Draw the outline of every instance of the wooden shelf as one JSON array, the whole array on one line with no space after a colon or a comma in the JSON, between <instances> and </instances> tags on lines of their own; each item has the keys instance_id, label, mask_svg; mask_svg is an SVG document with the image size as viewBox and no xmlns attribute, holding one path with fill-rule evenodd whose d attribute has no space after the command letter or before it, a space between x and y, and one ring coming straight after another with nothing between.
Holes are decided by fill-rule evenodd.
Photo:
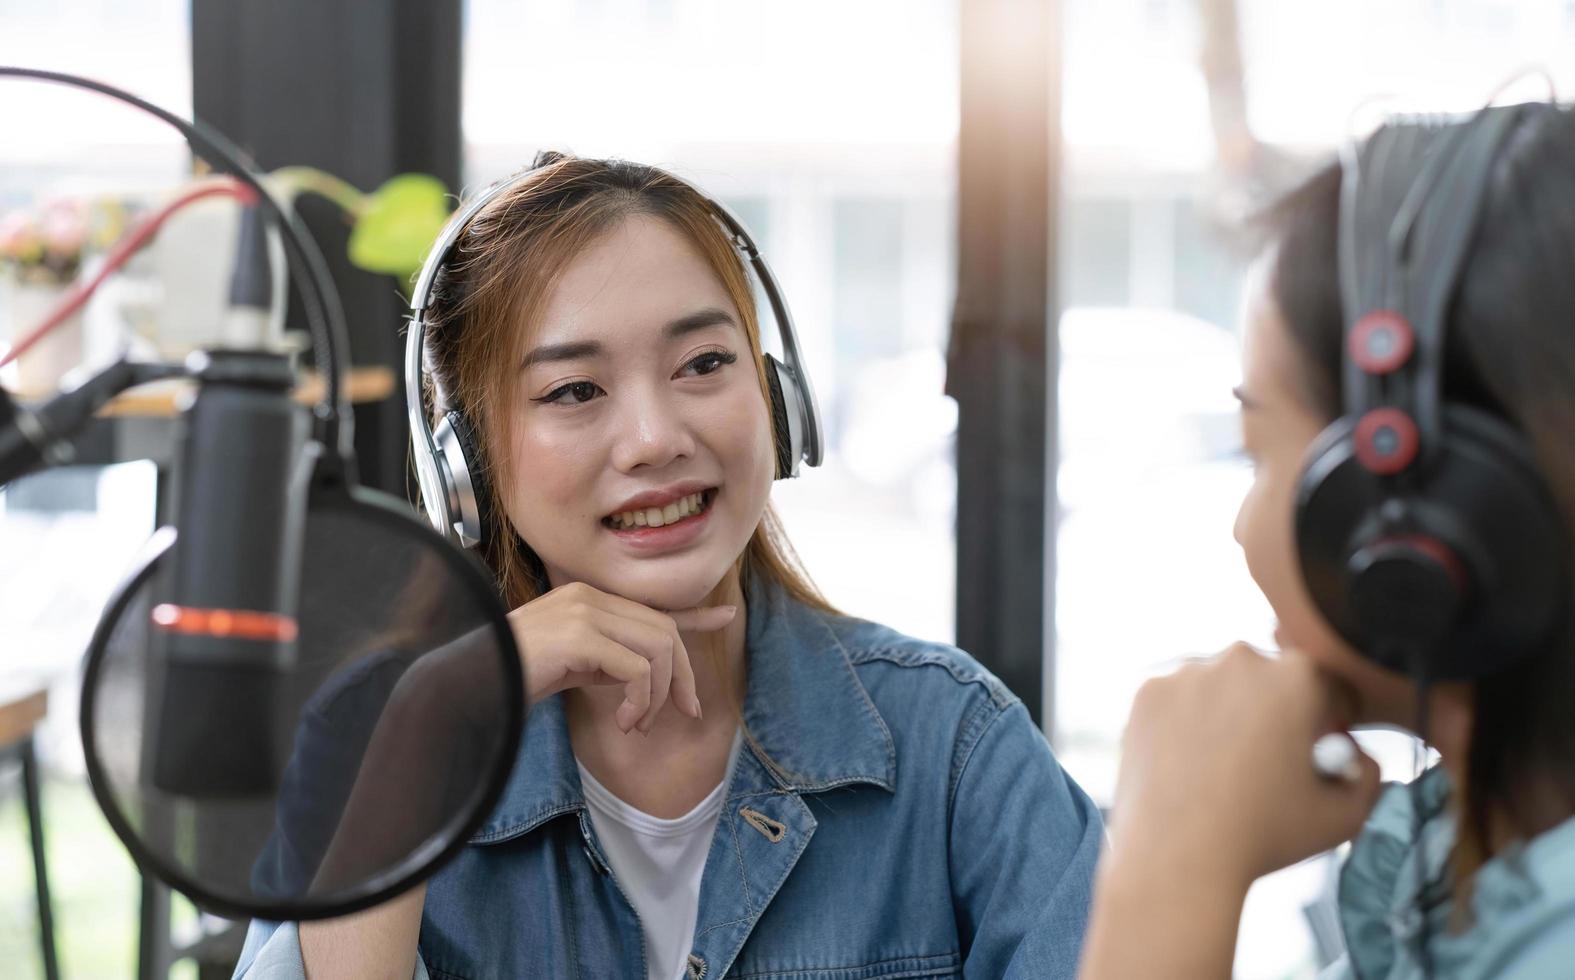
<instances>
[{"instance_id":1,"label":"wooden shelf","mask_svg":"<svg viewBox=\"0 0 1575 980\"><path fill-rule=\"evenodd\" d=\"M31 736L43 720L47 712L48 694L47 686L41 682L24 682L20 680L0 677L0 748L9 747Z\"/></svg>"},{"instance_id":2,"label":"wooden shelf","mask_svg":"<svg viewBox=\"0 0 1575 980\"><path fill-rule=\"evenodd\" d=\"M103 417L174 417L181 409L184 399L195 387L191 381L179 379L143 385L123 393L107 404L98 414ZM384 367L351 368L347 377L348 397L352 403L376 402L388 397L395 391L395 375L391 369ZM295 398L301 404L312 405L322 397L323 383L315 372L303 372L301 382L295 391Z\"/></svg>"}]
</instances>

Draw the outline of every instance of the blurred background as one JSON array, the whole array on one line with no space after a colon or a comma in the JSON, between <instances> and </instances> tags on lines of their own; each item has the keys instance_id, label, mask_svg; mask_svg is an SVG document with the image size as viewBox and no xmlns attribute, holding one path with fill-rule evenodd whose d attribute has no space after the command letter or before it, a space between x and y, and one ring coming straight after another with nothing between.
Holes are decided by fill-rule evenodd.
<instances>
[{"instance_id":1,"label":"blurred background","mask_svg":"<svg viewBox=\"0 0 1575 980\"><path fill-rule=\"evenodd\" d=\"M345 257L345 243L364 196L398 173L429 173L452 194L508 175L545 147L673 167L734 207L751 227L789 295L827 421L827 464L775 489L775 501L811 574L839 608L924 637L957 642L998 671L1034 709L1067 769L1102 805L1109 803L1129 699L1146 676L1240 639L1267 645L1272 622L1230 534L1250 474L1237 457L1237 299L1246 260L1242 218L1328 157L1373 95L1444 109L1471 107L1528 65L1544 66L1568 89L1575 50L1575 4L1566 0L888 0L393 0L377 5L221 0L0 0L0 63L86 73L218 127L284 179L333 263L350 316L354 359L368 379L356 417L365 482L406 494L403 404L398 381L401 276ZM36 755L62 976L227 976L223 926L139 879L87 792L75 719L78 661L104 600L158 520L160 468L119 447L90 465L36 475L0 496L0 702L47 691L47 710L27 726ZM86 94L6 82L0 111L0 344L29 322L38 299L91 268L127 222L193 175L191 157L173 131ZM0 372L12 390L48 392L72 363L102 359L124 344L175 355L203 342L203 296L221 281L206 254L233 218L219 208L177 220L89 304L70 348ZM1321 910L1334 860L1323 857L1260 882L1249 899L1236 968L1241 978L1309 978L1330 953ZM42 976L21 735L1 727L0 956L7 977ZM1371 736L1391 779L1409 776L1412 747L1398 736ZM58 237L53 266L23 254L24 233ZM298 336L293 314L275 325L284 344Z\"/></svg>"}]
</instances>

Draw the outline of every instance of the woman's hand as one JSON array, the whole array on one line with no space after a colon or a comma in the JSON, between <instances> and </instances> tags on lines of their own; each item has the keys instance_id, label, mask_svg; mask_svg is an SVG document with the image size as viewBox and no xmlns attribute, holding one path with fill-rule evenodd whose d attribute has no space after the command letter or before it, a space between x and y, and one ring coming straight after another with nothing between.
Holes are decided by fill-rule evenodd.
<instances>
[{"instance_id":1,"label":"woman's hand","mask_svg":"<svg viewBox=\"0 0 1575 980\"><path fill-rule=\"evenodd\" d=\"M736 617L736 606L705 607L666 614L582 583L572 583L556 589L510 612L507 616L524 660L528 704L534 705L543 698L566 689L602 685L622 685L625 697L614 718L624 733L637 729L647 733L667 701L695 719L702 717L693 671L679 631L706 632L723 628Z\"/></svg>"},{"instance_id":2,"label":"woman's hand","mask_svg":"<svg viewBox=\"0 0 1575 980\"><path fill-rule=\"evenodd\" d=\"M1125 736L1113 821L1113 846L1146 852L1157 846L1196 853L1242 884L1330 848L1356 835L1376 801L1379 789L1378 766L1359 751L1360 778L1352 783L1318 776L1311 763L1312 746L1319 737L1348 728L1354 703L1347 689L1294 650L1272 659L1239 642L1212 660L1191 663L1173 674L1146 682L1135 699Z\"/></svg>"},{"instance_id":3,"label":"woman's hand","mask_svg":"<svg viewBox=\"0 0 1575 980\"><path fill-rule=\"evenodd\" d=\"M1080 973L1081 980L1111 980L1136 976L1221 977L1231 974L1237 928L1247 890L1255 878L1320 852L1354 836L1377 800L1377 764L1358 751L1361 775L1354 783L1320 778L1311 764L1312 745L1320 736L1344 730L1351 722L1351 698L1344 688L1293 651L1273 660L1240 643L1215 658L1187 665L1174 674L1147 682L1136 696L1124 739L1108 854L1102 859Z\"/></svg>"}]
</instances>

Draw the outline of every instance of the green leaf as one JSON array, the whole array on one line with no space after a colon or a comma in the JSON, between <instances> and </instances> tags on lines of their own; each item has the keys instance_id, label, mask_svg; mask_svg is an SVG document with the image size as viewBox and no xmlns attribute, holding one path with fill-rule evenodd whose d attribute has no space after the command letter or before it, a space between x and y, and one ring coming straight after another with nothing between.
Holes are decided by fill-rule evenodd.
<instances>
[{"instance_id":1,"label":"green leaf","mask_svg":"<svg viewBox=\"0 0 1575 980\"><path fill-rule=\"evenodd\" d=\"M350 261L360 268L406 280L419 269L426 254L449 217L450 209L446 188L441 181L426 174L397 174L368 196L359 212L350 236L348 249Z\"/></svg>"}]
</instances>

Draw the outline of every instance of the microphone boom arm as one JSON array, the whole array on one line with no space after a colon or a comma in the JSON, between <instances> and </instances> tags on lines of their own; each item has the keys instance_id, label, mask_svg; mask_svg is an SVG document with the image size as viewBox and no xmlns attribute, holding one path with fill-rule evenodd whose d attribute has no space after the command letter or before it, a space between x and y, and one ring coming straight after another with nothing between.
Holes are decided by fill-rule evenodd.
<instances>
[{"instance_id":1,"label":"microphone boom arm","mask_svg":"<svg viewBox=\"0 0 1575 980\"><path fill-rule=\"evenodd\" d=\"M116 361L74 388L60 393L37 407L14 403L8 392L0 388L0 489L20 477L39 469L71 463L75 457L74 439L102 407L121 392L148 382L189 375L188 369L181 365L130 361L123 358Z\"/></svg>"}]
</instances>

